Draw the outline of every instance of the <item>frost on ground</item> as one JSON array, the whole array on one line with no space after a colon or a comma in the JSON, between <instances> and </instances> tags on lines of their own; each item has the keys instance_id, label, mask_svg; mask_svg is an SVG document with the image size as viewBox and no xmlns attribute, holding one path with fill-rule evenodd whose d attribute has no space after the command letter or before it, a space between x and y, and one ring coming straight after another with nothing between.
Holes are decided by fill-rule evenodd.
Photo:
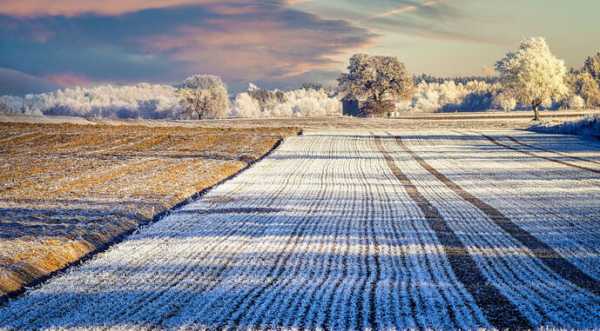
<instances>
[{"instance_id":1,"label":"frost on ground","mask_svg":"<svg viewBox=\"0 0 600 331\"><path fill-rule=\"evenodd\" d=\"M510 131L435 130L431 131L375 130L323 130L287 139L276 151L247 171L161 221L147 227L106 252L0 308L0 328L15 329L331 329L512 329L531 328L600 329L600 145L569 137Z\"/></svg>"},{"instance_id":2,"label":"frost on ground","mask_svg":"<svg viewBox=\"0 0 600 331\"><path fill-rule=\"evenodd\" d=\"M194 194L235 173L270 150L281 137L296 133L295 129L246 129L170 128L130 126L68 125L0 123L0 295L20 289L25 285L78 259L120 235L127 232Z\"/></svg>"},{"instance_id":3,"label":"frost on ground","mask_svg":"<svg viewBox=\"0 0 600 331\"><path fill-rule=\"evenodd\" d=\"M596 115L588 116L578 120L559 123L550 122L534 125L529 128L532 131L546 133L550 133L567 134L594 137L600 137L600 115Z\"/></svg>"}]
</instances>

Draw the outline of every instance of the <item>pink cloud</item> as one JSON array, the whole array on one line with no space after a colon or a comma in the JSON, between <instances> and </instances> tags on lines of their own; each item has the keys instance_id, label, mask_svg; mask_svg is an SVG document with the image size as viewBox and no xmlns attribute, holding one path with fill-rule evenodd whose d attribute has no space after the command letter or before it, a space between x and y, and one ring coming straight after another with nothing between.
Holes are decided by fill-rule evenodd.
<instances>
[{"instance_id":1,"label":"pink cloud","mask_svg":"<svg viewBox=\"0 0 600 331\"><path fill-rule=\"evenodd\" d=\"M223 19L210 19L202 26L188 26L180 28L177 34L162 35L145 38L141 42L148 52L166 52L176 59L187 63L197 72L207 71L224 76L227 79L233 78L251 80L258 80L267 78L283 78L303 74L312 70L328 70L338 68L340 63L334 58L348 51L369 46L372 40L370 36L355 37L351 34L341 35L332 34L322 30L303 27L289 27L284 22L256 19L235 21ZM243 73L244 77L239 76Z\"/></svg>"},{"instance_id":2,"label":"pink cloud","mask_svg":"<svg viewBox=\"0 0 600 331\"><path fill-rule=\"evenodd\" d=\"M87 77L83 75L76 74L70 73L60 73L56 74L46 75L45 79L62 87L84 86L88 86L92 84L92 81Z\"/></svg>"},{"instance_id":3,"label":"pink cloud","mask_svg":"<svg viewBox=\"0 0 600 331\"><path fill-rule=\"evenodd\" d=\"M75 16L86 13L94 13L104 15L117 15L147 9L155 9L186 5L209 5L213 4L218 5L224 1L216 0L104 0L100 1L96 0L21 0L17 1L11 0L0 0L0 13L5 15L29 17L34 16L43 16L47 15L54 16L60 15L69 16ZM241 0L232 1L228 0L228 4L232 2L244 5L245 1Z\"/></svg>"}]
</instances>

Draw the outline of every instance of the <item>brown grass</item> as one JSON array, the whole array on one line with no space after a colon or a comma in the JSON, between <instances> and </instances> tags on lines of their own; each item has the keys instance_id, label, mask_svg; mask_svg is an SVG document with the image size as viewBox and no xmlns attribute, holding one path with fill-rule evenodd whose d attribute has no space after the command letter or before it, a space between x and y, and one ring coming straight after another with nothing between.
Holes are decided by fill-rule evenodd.
<instances>
[{"instance_id":1,"label":"brown grass","mask_svg":"<svg viewBox=\"0 0 600 331\"><path fill-rule=\"evenodd\" d=\"M57 124L0 123L0 296L17 291L36 280L64 267L144 223L203 189L211 186L243 169L248 163L263 156L283 137L298 133L297 128L202 128Z\"/></svg>"}]
</instances>

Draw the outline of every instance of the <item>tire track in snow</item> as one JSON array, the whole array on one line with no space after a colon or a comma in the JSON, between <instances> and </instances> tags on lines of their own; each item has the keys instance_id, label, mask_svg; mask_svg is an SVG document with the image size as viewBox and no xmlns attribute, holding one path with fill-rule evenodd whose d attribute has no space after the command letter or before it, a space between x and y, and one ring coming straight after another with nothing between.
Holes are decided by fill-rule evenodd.
<instances>
[{"instance_id":1,"label":"tire track in snow","mask_svg":"<svg viewBox=\"0 0 600 331\"><path fill-rule=\"evenodd\" d=\"M565 279L577 286L588 291L596 296L600 296L600 282L583 272L569 261L565 259L551 247L528 232L512 221L497 209L471 194L434 168L422 158L404 144L401 137L395 137L398 144L403 150L411 155L415 161L431 174L459 196L480 210L485 214L497 225L527 248L550 269Z\"/></svg>"},{"instance_id":2,"label":"tire track in snow","mask_svg":"<svg viewBox=\"0 0 600 331\"><path fill-rule=\"evenodd\" d=\"M497 285L510 300L519 306L520 310L537 326L572 328L593 328L598 325L600 301L598 297L564 279L547 267L519 242L504 231L478 209L462 199L411 158L411 162L402 162L403 166L408 168L416 183L437 206L460 236L477 260L482 271L490 281ZM479 142L473 146L462 137L439 135L432 137L426 134L413 136L405 142L419 148L414 151L438 167L452 179L472 189L471 193L493 205L505 208L511 205L503 200L520 201L529 197L528 191L518 190L518 182L529 180L520 176L520 169L515 169L513 174L511 164L502 164L500 173L509 174L517 185L511 183L502 185L500 191L492 189L498 182L494 183L494 170L498 169L498 158L494 152L481 154ZM553 231L562 228L556 224L547 224L543 216L537 216L538 208L534 204L522 203L511 214L511 219L543 240L549 240L534 227ZM578 257L562 250L565 246L569 246L569 228L562 238L551 242L551 246L560 250L568 260L579 266ZM598 260L597 244L590 243L583 250L592 264ZM557 166L552 163L535 159L537 165L524 164L539 171L538 165ZM565 202L573 208L576 196L571 196ZM554 182L546 179L543 184L553 188ZM480 163L487 165L482 170L477 168ZM451 160L456 157L456 162L447 162L448 154ZM582 267L586 272L598 269ZM580 216L576 220L587 221ZM561 205L561 199L554 202ZM597 227L589 230L597 232ZM600 192L594 188L596 195ZM554 194L553 199L560 197ZM402 155L407 154L399 150Z\"/></svg>"},{"instance_id":3,"label":"tire track in snow","mask_svg":"<svg viewBox=\"0 0 600 331\"><path fill-rule=\"evenodd\" d=\"M377 137L377 147L384 156L389 167L412 199L423 213L433 229L444 248L446 256L460 282L471 295L488 320L497 328L504 329L531 328L529 322L520 312L518 308L503 295L496 287L489 283L485 276L481 273L476 263L458 237L445 221L435 206L430 203L419 191L418 189L396 164L392 156L384 148L381 137Z\"/></svg>"},{"instance_id":4,"label":"tire track in snow","mask_svg":"<svg viewBox=\"0 0 600 331\"><path fill-rule=\"evenodd\" d=\"M533 157L542 159L574 168L581 170L586 170L600 175L600 170L587 167L579 165L569 162L541 155L536 154L532 152L523 150L498 141L498 140L488 135L482 134L480 135L496 145ZM595 185L600 185L599 183Z\"/></svg>"},{"instance_id":5,"label":"tire track in snow","mask_svg":"<svg viewBox=\"0 0 600 331\"><path fill-rule=\"evenodd\" d=\"M504 137L519 145L540 151L551 153L564 157L584 162L591 163L598 165L600 165L599 161L592 160L581 157L580 157L573 155L568 155L568 154L553 150L525 143L512 136L506 136Z\"/></svg>"},{"instance_id":6,"label":"tire track in snow","mask_svg":"<svg viewBox=\"0 0 600 331\"><path fill-rule=\"evenodd\" d=\"M600 242L600 234L594 224L595 214L588 206L585 211L580 208L573 208L573 202L580 200L595 201L600 192L596 186L592 191L589 186L595 186L586 179L586 185L582 185L573 179L568 172L570 168L559 166L562 172L550 182L545 171L540 169L539 162L545 162L540 158L537 165L529 162L519 162L519 169L514 169L520 173L519 181L528 182L536 181L528 186L537 187L537 193L533 193L535 199L526 196L522 199L522 192L517 185L506 185L501 177L497 179L492 175L497 169L494 162L494 158L490 158L481 165L473 164L465 165L465 155L462 157L450 154L444 163L437 163L441 168L440 172L448 171L472 173L471 179L464 183L474 189L473 194L489 197L485 200L490 204L504 207L505 215L523 226L525 230L547 243L581 269L597 279L600 271L593 260L588 263L577 257L585 254L589 258L600 253L600 248L596 243ZM419 145L429 149L433 144L420 140ZM544 218L534 222L528 221L532 218ZM547 201L549 192L555 193L550 196L551 201ZM435 154L440 151L434 148L431 153ZM460 180L465 177L460 175L454 178ZM471 185L475 181L479 182L477 186ZM458 135L463 135L461 131L457 131ZM555 197L560 191L560 198ZM436 141L435 146L440 146ZM479 137L480 133L474 133Z\"/></svg>"}]
</instances>

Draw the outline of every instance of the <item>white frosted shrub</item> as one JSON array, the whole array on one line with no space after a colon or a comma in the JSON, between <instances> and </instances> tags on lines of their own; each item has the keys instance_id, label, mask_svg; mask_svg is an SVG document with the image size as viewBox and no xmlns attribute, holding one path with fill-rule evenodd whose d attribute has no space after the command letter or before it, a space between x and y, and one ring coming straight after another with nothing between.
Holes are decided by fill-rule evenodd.
<instances>
[{"instance_id":1,"label":"white frosted shrub","mask_svg":"<svg viewBox=\"0 0 600 331\"><path fill-rule=\"evenodd\" d=\"M261 117L261 109L258 101L250 96L246 91L237 95L234 104L231 115L233 117L256 118Z\"/></svg>"},{"instance_id":2,"label":"white frosted shrub","mask_svg":"<svg viewBox=\"0 0 600 331\"><path fill-rule=\"evenodd\" d=\"M232 117L256 118L279 117L311 117L334 116L340 116L342 112L341 102L335 98L329 97L324 90L301 89L283 92L275 91L264 91L263 89L261 94L256 92L261 90L252 84L248 92L237 94L231 114ZM260 101L252 97L252 94L267 99ZM277 97L278 93L281 97L281 92L283 94L282 98Z\"/></svg>"},{"instance_id":3,"label":"white frosted shrub","mask_svg":"<svg viewBox=\"0 0 600 331\"><path fill-rule=\"evenodd\" d=\"M517 102L515 97L507 93L499 93L494 97L493 104L495 108L500 109L506 111L511 111L515 109L517 105Z\"/></svg>"},{"instance_id":4,"label":"white frosted shrub","mask_svg":"<svg viewBox=\"0 0 600 331\"><path fill-rule=\"evenodd\" d=\"M585 108L586 104L585 100L580 96L578 95L572 95L568 100L568 101L567 105L569 109L579 110Z\"/></svg>"},{"instance_id":5,"label":"white frosted shrub","mask_svg":"<svg viewBox=\"0 0 600 331\"><path fill-rule=\"evenodd\" d=\"M492 107L492 97L499 89L498 84L491 84L480 81L471 81L465 84L455 82L451 80L440 83L432 83L422 82L418 84L412 97L408 103L397 101L396 103L398 111L420 111L427 112L448 111L452 110L457 111L486 110Z\"/></svg>"}]
</instances>

